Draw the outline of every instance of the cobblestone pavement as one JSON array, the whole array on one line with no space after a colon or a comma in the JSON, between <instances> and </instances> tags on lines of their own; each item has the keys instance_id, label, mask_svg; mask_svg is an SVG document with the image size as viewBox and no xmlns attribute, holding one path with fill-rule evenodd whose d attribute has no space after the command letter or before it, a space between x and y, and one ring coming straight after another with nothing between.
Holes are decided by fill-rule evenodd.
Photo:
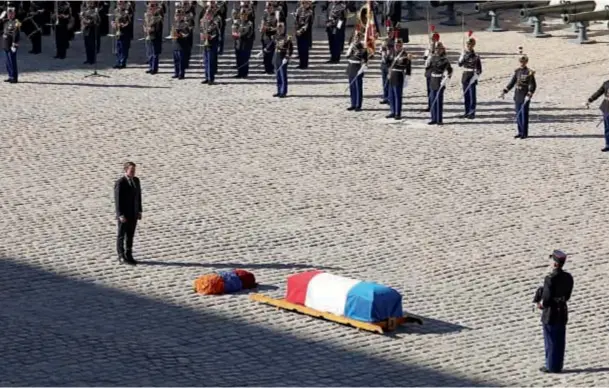
<instances>
[{"instance_id":1,"label":"cobblestone pavement","mask_svg":"<svg viewBox=\"0 0 609 388\"><path fill-rule=\"evenodd\" d=\"M364 112L349 113L343 65L326 65L327 51L319 29L311 71L290 70L290 99L272 99L273 79L254 69L249 80L232 80L231 58L223 56L218 86L200 85L201 71L189 71L186 81L170 80L169 52L164 53L161 75L144 75L140 44L134 44L133 67L119 71L106 69L112 58L103 54L102 69L109 79L82 79L89 70L75 67L84 59L78 43L61 66L49 58L50 46L43 56L20 55L21 83L1 86L4 127L0 131L0 326L0 385L609 385L608 297L602 280L609 269L607 233L607 155L600 153L603 143L597 109L583 110L580 105L604 81L608 46L603 26L593 25L590 35L601 43L592 47L568 44L568 30L554 30L552 39L534 40L517 31L494 34L476 31L485 71L480 87L478 119L462 121L458 69L446 95L445 127L427 127L423 109L424 91L420 56L406 95L404 123L385 123L385 106L377 104L381 85L376 63L365 80ZM192 293L192 280L205 272L236 267L251 269L272 295L281 295L288 274L320 267L337 274L384 283L403 292L405 309L426 319L424 327L407 326L394 336L380 336L254 304L244 294L206 298ZM567 266L575 278L564 375L546 376L537 371L544 357L539 315L531 312L530 299L549 267L547 254L556 247L574 253ZM112 185L126 159L136 161L144 192L144 216L136 236L136 258L144 262L133 269L115 262ZM516 46L524 43L540 85L531 109L530 139L516 142L511 99L496 99L516 65ZM455 62L462 38L459 28L440 32ZM413 52L422 53L425 35L412 35Z\"/></svg>"}]
</instances>

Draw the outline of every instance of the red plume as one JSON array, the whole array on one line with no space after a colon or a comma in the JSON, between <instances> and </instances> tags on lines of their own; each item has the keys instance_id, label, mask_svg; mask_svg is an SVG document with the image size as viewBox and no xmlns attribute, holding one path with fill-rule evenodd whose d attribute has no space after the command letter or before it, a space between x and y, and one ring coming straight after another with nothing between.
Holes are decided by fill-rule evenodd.
<instances>
[{"instance_id":1,"label":"red plume","mask_svg":"<svg viewBox=\"0 0 609 388\"><path fill-rule=\"evenodd\" d=\"M469 30L468 33L468 37L471 37L473 35L473 31L471 30Z\"/></svg>"},{"instance_id":2,"label":"red plume","mask_svg":"<svg viewBox=\"0 0 609 388\"><path fill-rule=\"evenodd\" d=\"M385 23L386 28L387 27L391 27L391 20L389 19L387 19Z\"/></svg>"},{"instance_id":3,"label":"red plume","mask_svg":"<svg viewBox=\"0 0 609 388\"><path fill-rule=\"evenodd\" d=\"M438 41L440 40L440 35L438 33L434 33L432 36L432 40L437 42Z\"/></svg>"},{"instance_id":4,"label":"red plume","mask_svg":"<svg viewBox=\"0 0 609 388\"><path fill-rule=\"evenodd\" d=\"M431 25L430 27L430 31L433 32L435 32L436 27L434 26L436 25Z\"/></svg>"}]
</instances>

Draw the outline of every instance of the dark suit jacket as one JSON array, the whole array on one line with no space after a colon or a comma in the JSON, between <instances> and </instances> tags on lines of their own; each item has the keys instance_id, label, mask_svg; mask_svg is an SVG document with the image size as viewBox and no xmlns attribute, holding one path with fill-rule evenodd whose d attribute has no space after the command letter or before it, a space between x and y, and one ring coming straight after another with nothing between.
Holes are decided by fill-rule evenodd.
<instances>
[{"instance_id":1,"label":"dark suit jacket","mask_svg":"<svg viewBox=\"0 0 609 388\"><path fill-rule=\"evenodd\" d=\"M142 212L141 187L139 178L135 177L133 179L134 187L131 186L127 177L123 176L115 182L114 191L115 205L116 217L124 216L131 221L137 214Z\"/></svg>"}]
</instances>

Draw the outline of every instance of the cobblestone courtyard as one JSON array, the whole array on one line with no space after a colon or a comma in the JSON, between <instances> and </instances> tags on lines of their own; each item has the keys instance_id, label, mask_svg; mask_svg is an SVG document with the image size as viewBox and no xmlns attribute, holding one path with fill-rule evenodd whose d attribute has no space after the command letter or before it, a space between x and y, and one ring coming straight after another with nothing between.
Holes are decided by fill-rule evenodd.
<instances>
[{"instance_id":1,"label":"cobblestone courtyard","mask_svg":"<svg viewBox=\"0 0 609 388\"><path fill-rule=\"evenodd\" d=\"M609 385L609 353L606 275L609 270L607 171L609 156L600 152L603 144L599 110L580 107L605 79L609 44L605 25L593 25L590 35L600 43L584 47L568 43L569 29L552 30L553 38L534 40L515 29L501 33L475 32L484 66L476 121L463 121L458 69L447 92L444 127L425 126L423 60L425 21L413 24L411 46L418 58L405 99L403 123L385 123L386 107L378 104L381 84L377 62L365 79L364 112L348 113L344 64L328 66L323 31L318 29L310 71L290 70L289 99L273 99L274 79L255 68L247 81L233 79L232 54L221 57L219 85L202 85L199 65L182 81L172 80L169 44L163 53L162 75L144 75L143 45L134 43L130 68L112 71L109 38L104 38L100 70L111 79L85 78L83 42L76 40L65 62L54 62L50 38L45 38L44 55L34 57L20 50L20 84L1 84L3 121L0 143L0 385L273 385L277 386L450 385ZM425 318L424 326L406 326L393 336L379 336L252 303L245 294L206 298L192 293L192 281L202 273L237 267L252 270L270 295L281 295L287 275L309 269L324 269L340 275L385 283L403 293L405 310ZM548 254L557 247L573 254L566 267L576 279L567 338L566 373L554 377L538 373L544 357L539 314L531 312L531 297L549 269ZM116 263L112 187L125 160L136 161L143 188L144 214L136 235L135 257L143 263L133 268ZM524 43L539 84L531 110L530 139L516 140L511 98L496 99L517 65L516 47ZM459 26L449 31L438 28L455 64L462 39ZM484 24L473 19L466 28L480 29Z\"/></svg>"}]
</instances>

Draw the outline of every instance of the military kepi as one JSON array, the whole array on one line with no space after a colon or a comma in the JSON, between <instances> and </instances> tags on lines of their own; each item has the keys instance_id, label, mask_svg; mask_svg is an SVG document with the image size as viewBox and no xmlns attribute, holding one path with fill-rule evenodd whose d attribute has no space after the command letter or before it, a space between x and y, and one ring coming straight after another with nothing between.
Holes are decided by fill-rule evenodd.
<instances>
[{"instance_id":1,"label":"military kepi","mask_svg":"<svg viewBox=\"0 0 609 388\"><path fill-rule=\"evenodd\" d=\"M550 256L549 257L559 264L563 264L566 262L567 256L563 251L559 250L554 250Z\"/></svg>"}]
</instances>

